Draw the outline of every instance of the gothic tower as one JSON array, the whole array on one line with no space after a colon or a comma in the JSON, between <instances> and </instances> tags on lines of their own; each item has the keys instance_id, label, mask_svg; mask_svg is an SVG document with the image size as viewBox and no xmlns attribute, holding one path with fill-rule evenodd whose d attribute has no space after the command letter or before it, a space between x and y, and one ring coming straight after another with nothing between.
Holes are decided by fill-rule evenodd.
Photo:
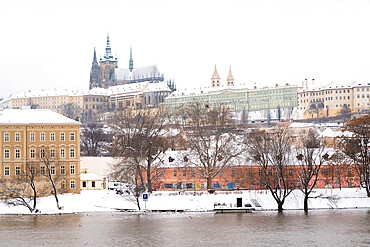
<instances>
[{"instance_id":1,"label":"gothic tower","mask_svg":"<svg viewBox=\"0 0 370 247\"><path fill-rule=\"evenodd\" d=\"M234 86L234 79L231 71L231 67L230 65L229 74L227 78L227 86Z\"/></svg>"},{"instance_id":2,"label":"gothic tower","mask_svg":"<svg viewBox=\"0 0 370 247\"><path fill-rule=\"evenodd\" d=\"M100 87L99 82L99 69L100 69L98 64L96 56L96 51L94 46L94 52L92 65L90 75L90 82L89 89L91 89L96 87Z\"/></svg>"},{"instance_id":3,"label":"gothic tower","mask_svg":"<svg viewBox=\"0 0 370 247\"><path fill-rule=\"evenodd\" d=\"M109 33L107 36L107 44L105 50L105 55L101 58L100 59L100 71L99 80L101 83L101 87L106 88L115 85L114 78L114 72L115 68L118 68L117 62L118 63L117 57L114 57L111 52L111 48L110 44Z\"/></svg>"},{"instance_id":4,"label":"gothic tower","mask_svg":"<svg viewBox=\"0 0 370 247\"><path fill-rule=\"evenodd\" d=\"M130 54L129 65L129 69L131 73L133 69L134 69L132 55L132 49L130 46Z\"/></svg>"},{"instance_id":5,"label":"gothic tower","mask_svg":"<svg viewBox=\"0 0 370 247\"><path fill-rule=\"evenodd\" d=\"M216 64L215 67L214 72L211 78L212 86L213 87L219 87L220 85L220 78L217 71Z\"/></svg>"}]
</instances>

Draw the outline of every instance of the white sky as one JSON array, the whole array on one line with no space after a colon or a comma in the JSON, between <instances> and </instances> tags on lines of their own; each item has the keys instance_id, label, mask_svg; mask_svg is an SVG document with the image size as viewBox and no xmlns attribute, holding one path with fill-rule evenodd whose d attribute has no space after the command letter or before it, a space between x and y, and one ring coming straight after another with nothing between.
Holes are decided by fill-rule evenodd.
<instances>
[{"instance_id":1,"label":"white sky","mask_svg":"<svg viewBox=\"0 0 370 247\"><path fill-rule=\"evenodd\" d=\"M134 67L156 64L166 79L174 79L178 88L191 88L210 85L210 78L216 63L223 84L225 83L230 64L236 84L245 84L251 88L256 83L261 86L287 82L298 84L306 78L310 79L315 78L317 82L342 81L353 81L370 78L370 1L366 0L305 0L246 0L242 1L192 0L181 1L173 0L116 0L101 1L87 0L62 0L58 1L44 0L0 0L0 78L1 86L0 97L5 97L12 93L30 89L53 88L88 89L90 72L94 45L98 56L104 53L107 32L110 33L112 53L118 55L119 67L128 68L129 52L130 44L133 49Z\"/></svg>"}]
</instances>

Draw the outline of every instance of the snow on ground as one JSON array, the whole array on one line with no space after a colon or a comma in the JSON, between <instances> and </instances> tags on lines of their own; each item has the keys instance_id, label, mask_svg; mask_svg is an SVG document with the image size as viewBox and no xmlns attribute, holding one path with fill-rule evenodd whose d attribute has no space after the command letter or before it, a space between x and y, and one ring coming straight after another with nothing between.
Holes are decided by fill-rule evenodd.
<instances>
[{"instance_id":1,"label":"snow on ground","mask_svg":"<svg viewBox=\"0 0 370 247\"><path fill-rule=\"evenodd\" d=\"M250 203L253 198L261 204L263 210L277 210L276 203L268 191L263 191L251 190L249 191L224 191L213 194L209 194L205 192L197 192L196 197L193 192L187 192L180 195L177 191L169 192L154 192L145 203L141 199L141 205L142 209L155 210L174 210L197 211L208 211L214 209L214 204L217 203L231 205L236 205L236 198L243 198L243 204ZM60 204L63 208L62 210L57 210L55 200L53 196L39 198L37 208L43 213L47 214L110 211L129 209L137 209L137 207L133 202L129 200L129 196L124 196L118 195L113 191L101 190L99 191L82 191L81 194L64 194L59 196ZM352 188L345 188L341 190L337 189L317 189L310 195L315 198L309 199L309 209L334 209L357 208L370 208L370 198L366 197L366 192L364 189ZM287 198L283 208L292 210L296 209L303 210L303 193L297 190ZM0 201L0 214L28 214L29 210L23 206L15 206L7 205L4 201Z\"/></svg>"}]
</instances>

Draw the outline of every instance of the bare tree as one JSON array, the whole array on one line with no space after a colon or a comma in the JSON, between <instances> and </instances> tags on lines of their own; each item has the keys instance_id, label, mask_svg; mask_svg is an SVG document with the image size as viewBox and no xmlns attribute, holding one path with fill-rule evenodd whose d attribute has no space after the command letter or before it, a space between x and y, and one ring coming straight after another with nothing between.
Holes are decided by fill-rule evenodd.
<instances>
[{"instance_id":1,"label":"bare tree","mask_svg":"<svg viewBox=\"0 0 370 247\"><path fill-rule=\"evenodd\" d=\"M304 195L304 211L308 213L308 201L309 197L317 182L320 169L326 160L328 160L329 156L326 152L326 148L322 140L314 130L310 130L307 135L303 136L300 141L301 143L301 147L297 149L296 162L299 168L297 172L300 184L300 189Z\"/></svg>"},{"instance_id":2,"label":"bare tree","mask_svg":"<svg viewBox=\"0 0 370 247\"><path fill-rule=\"evenodd\" d=\"M349 134L343 135L339 138L338 137L339 142L338 146L341 152L345 154L346 156L355 166L356 171L360 179L361 186L366 188L367 196L370 197L370 159L369 155L370 137L370 114L366 114L366 115L348 120L343 127L343 131L348 131Z\"/></svg>"},{"instance_id":3,"label":"bare tree","mask_svg":"<svg viewBox=\"0 0 370 247\"><path fill-rule=\"evenodd\" d=\"M232 161L236 162L237 158L247 149L244 141L244 137L233 132L231 115L228 108L221 106L217 106L212 109L197 102L189 105L187 110L187 114L189 118L189 123L185 130L187 134L188 142L188 149L183 154L182 160L187 160L186 165L201 177L207 180L207 188L208 190L212 188L212 180L222 171L227 167L232 166Z\"/></svg>"},{"instance_id":4,"label":"bare tree","mask_svg":"<svg viewBox=\"0 0 370 247\"><path fill-rule=\"evenodd\" d=\"M36 186L35 178L36 174L36 168L27 163L25 166L25 169L20 169L17 173L13 178L4 179L4 178L0 180L0 196L6 199L9 204L17 205L21 205L27 207L30 212L39 212L36 208L37 204L38 192Z\"/></svg>"},{"instance_id":5,"label":"bare tree","mask_svg":"<svg viewBox=\"0 0 370 247\"><path fill-rule=\"evenodd\" d=\"M252 175L252 181L257 182L264 185L271 193L278 206L278 211L282 213L285 200L294 189L294 179L293 174L294 166L291 162L292 144L291 136L287 129L283 129L277 128L274 133L270 134L263 131L255 131L250 134L250 142L248 152L250 159L260 167L262 171L258 176Z\"/></svg>"},{"instance_id":6,"label":"bare tree","mask_svg":"<svg viewBox=\"0 0 370 247\"><path fill-rule=\"evenodd\" d=\"M81 109L80 108L77 104L73 103L66 103L62 105L61 106L61 113L65 116L71 119L77 120L77 121L82 117L81 113Z\"/></svg>"},{"instance_id":7,"label":"bare tree","mask_svg":"<svg viewBox=\"0 0 370 247\"><path fill-rule=\"evenodd\" d=\"M149 109L145 109L136 114L130 111L117 112L111 125L114 133L111 152L113 156L120 160L113 168L115 173L125 173L129 169L134 169L137 173L141 185L150 192L153 190L152 185L154 181L158 179L158 169L162 164L161 160L168 148L168 144L165 137L166 133L166 126L168 126L170 122L170 118L167 111L158 110L156 111L150 111Z\"/></svg>"},{"instance_id":8,"label":"bare tree","mask_svg":"<svg viewBox=\"0 0 370 247\"><path fill-rule=\"evenodd\" d=\"M47 178L51 185L51 191L50 191L53 195L55 199L56 203L58 209L61 210L62 208L59 204L58 194L64 191L65 187L64 189L61 184L58 187L58 182L60 178L64 176L65 171L65 167L62 166L60 161L56 154L55 149L40 149L37 156L39 165L40 165L40 176L43 176Z\"/></svg>"},{"instance_id":9,"label":"bare tree","mask_svg":"<svg viewBox=\"0 0 370 247\"><path fill-rule=\"evenodd\" d=\"M92 122L82 127L81 135L80 139L81 147L81 155L86 156L100 156L104 155L108 140L108 135L104 132L103 128L103 124L95 122Z\"/></svg>"}]
</instances>

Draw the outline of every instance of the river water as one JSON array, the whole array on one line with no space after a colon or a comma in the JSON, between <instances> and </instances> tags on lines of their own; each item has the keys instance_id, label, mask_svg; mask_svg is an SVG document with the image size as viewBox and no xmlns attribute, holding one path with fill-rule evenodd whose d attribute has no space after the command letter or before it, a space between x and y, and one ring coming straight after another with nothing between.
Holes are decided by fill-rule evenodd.
<instances>
[{"instance_id":1,"label":"river water","mask_svg":"<svg viewBox=\"0 0 370 247\"><path fill-rule=\"evenodd\" d=\"M322 210L318 211L310 211L307 216L301 211L287 211L281 214L274 212L257 212L245 214L177 213L151 213L147 214L107 213L96 213L53 215L4 215L0 216L0 246L370 246L370 210Z\"/></svg>"}]
</instances>

